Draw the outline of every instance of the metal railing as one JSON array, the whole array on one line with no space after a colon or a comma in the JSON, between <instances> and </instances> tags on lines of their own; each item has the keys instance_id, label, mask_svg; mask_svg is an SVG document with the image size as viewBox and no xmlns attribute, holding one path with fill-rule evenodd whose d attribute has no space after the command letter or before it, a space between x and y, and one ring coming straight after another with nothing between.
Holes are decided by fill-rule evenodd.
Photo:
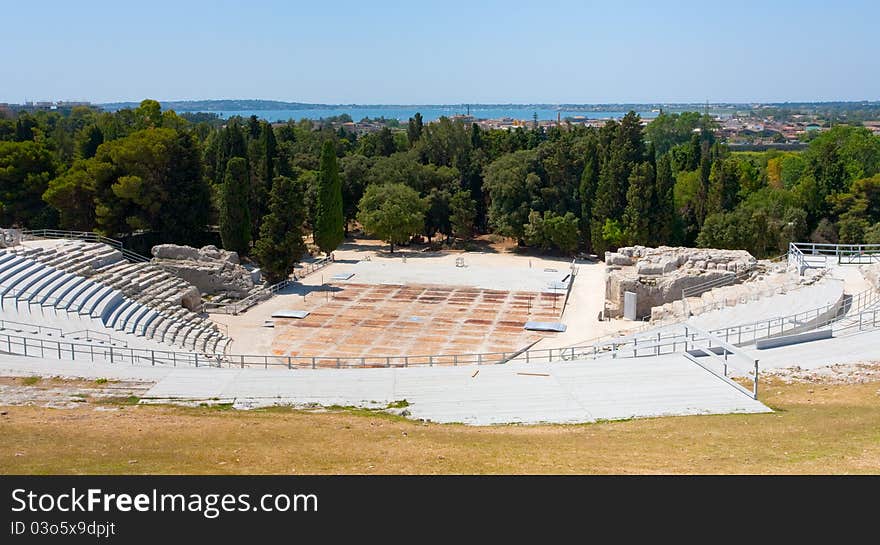
<instances>
[{"instance_id":1,"label":"metal railing","mask_svg":"<svg viewBox=\"0 0 880 545\"><path fill-rule=\"evenodd\" d=\"M806 268L824 267L828 265L829 258L833 258L833 262L837 264L870 264L880 262L880 244L837 244L794 242L789 244L789 265L798 265L798 270L801 271ZM817 263L821 257L821 264Z\"/></svg>"},{"instance_id":2,"label":"metal railing","mask_svg":"<svg viewBox=\"0 0 880 545\"><path fill-rule=\"evenodd\" d=\"M700 295L705 292L716 288L734 284L751 276L755 268L752 267L731 275L723 275L689 287L683 288L681 296L683 300L689 297L695 297Z\"/></svg>"},{"instance_id":3,"label":"metal railing","mask_svg":"<svg viewBox=\"0 0 880 545\"><path fill-rule=\"evenodd\" d=\"M119 344L123 347L128 347L128 342L124 340L112 336L107 333L84 328L83 330L79 330L62 334L62 337L73 337L78 335L83 336L87 340L98 340L103 342Z\"/></svg>"},{"instance_id":4,"label":"metal railing","mask_svg":"<svg viewBox=\"0 0 880 545\"><path fill-rule=\"evenodd\" d=\"M286 368L290 369L319 368L361 368L476 365L490 365L503 364L509 361L542 362L571 361L575 355L572 349L565 348L486 353L411 356L340 357L332 356L227 355L216 353L183 352L108 346L25 337L0 332L0 352L33 357L50 357L80 361L180 366L244 368Z\"/></svg>"},{"instance_id":5,"label":"metal railing","mask_svg":"<svg viewBox=\"0 0 880 545\"><path fill-rule=\"evenodd\" d=\"M712 334L690 325L684 325L685 335L685 345L684 356L698 365L717 376L738 390L757 400L758 392L759 368L759 360L753 358L747 353ZM747 375L752 372L752 390L750 391L729 377L728 373L731 366L745 372ZM706 357L721 369L721 375L713 365L706 365L701 361L701 357Z\"/></svg>"},{"instance_id":6,"label":"metal railing","mask_svg":"<svg viewBox=\"0 0 880 545\"><path fill-rule=\"evenodd\" d=\"M708 291L717 288L744 282L747 279L755 274L757 269L757 264L731 275L726 275L705 281L705 282L688 287L682 289L681 298L685 317L690 316L691 310L688 298L699 296ZM777 263L787 258L787 254L783 254L769 260L770 263Z\"/></svg>"},{"instance_id":7,"label":"metal railing","mask_svg":"<svg viewBox=\"0 0 880 545\"><path fill-rule=\"evenodd\" d=\"M850 332L850 330L855 329L859 332L876 329L880 328L880 309L873 309L861 312L854 316L848 316L846 320L839 322L840 325L834 329L834 333Z\"/></svg>"},{"instance_id":8,"label":"metal railing","mask_svg":"<svg viewBox=\"0 0 880 545\"><path fill-rule=\"evenodd\" d=\"M0 330L13 329L17 328L9 326L18 326L28 330L32 330L37 334L44 334L48 336L53 336L64 337L63 329L59 328L39 325L0 319Z\"/></svg>"},{"instance_id":9,"label":"metal railing","mask_svg":"<svg viewBox=\"0 0 880 545\"><path fill-rule=\"evenodd\" d=\"M151 262L150 258L137 253L124 247L121 241L100 235L92 232L42 229L40 230L26 230L22 231L22 240L35 239L57 239L80 240L88 242L102 243L112 247L120 252L127 261L132 262Z\"/></svg>"},{"instance_id":10,"label":"metal railing","mask_svg":"<svg viewBox=\"0 0 880 545\"><path fill-rule=\"evenodd\" d=\"M292 277L264 288L240 300L224 303L204 303L203 308L206 312L238 315L259 303L269 298L273 295L292 284L297 280L325 267L334 262L334 258L332 254L314 262L308 263L298 270L295 270Z\"/></svg>"},{"instance_id":11,"label":"metal railing","mask_svg":"<svg viewBox=\"0 0 880 545\"><path fill-rule=\"evenodd\" d=\"M576 277L578 272L578 268L576 265L576 259L572 259L572 261L569 268L570 272L566 291L564 299L562 305L560 313L560 319L564 314L570 295Z\"/></svg>"}]
</instances>

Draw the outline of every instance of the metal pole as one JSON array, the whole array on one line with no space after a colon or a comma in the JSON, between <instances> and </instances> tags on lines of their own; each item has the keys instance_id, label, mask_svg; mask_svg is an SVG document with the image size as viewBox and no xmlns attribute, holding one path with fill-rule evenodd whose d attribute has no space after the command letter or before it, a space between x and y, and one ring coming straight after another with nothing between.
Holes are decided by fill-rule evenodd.
<instances>
[{"instance_id":1,"label":"metal pole","mask_svg":"<svg viewBox=\"0 0 880 545\"><path fill-rule=\"evenodd\" d=\"M755 370L753 386L753 396L756 400L758 396L758 360L754 360L754 370Z\"/></svg>"}]
</instances>

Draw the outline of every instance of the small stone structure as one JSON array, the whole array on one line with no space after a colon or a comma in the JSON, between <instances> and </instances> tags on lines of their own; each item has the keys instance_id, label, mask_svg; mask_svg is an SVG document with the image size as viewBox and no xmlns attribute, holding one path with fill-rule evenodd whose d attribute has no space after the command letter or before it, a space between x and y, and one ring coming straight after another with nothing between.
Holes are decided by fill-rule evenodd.
<instances>
[{"instance_id":1,"label":"small stone structure","mask_svg":"<svg viewBox=\"0 0 880 545\"><path fill-rule=\"evenodd\" d=\"M874 264L862 266L860 269L863 276L873 289L880 290L880 263L874 263Z\"/></svg>"},{"instance_id":2,"label":"small stone structure","mask_svg":"<svg viewBox=\"0 0 880 545\"><path fill-rule=\"evenodd\" d=\"M758 260L744 250L724 250L669 247L650 248L639 246L621 248L616 252L606 252L605 259L607 268L606 285L606 315L615 319L623 316L625 292L631 292L637 294L636 314L638 318L650 317L653 308L682 299L682 290L711 281L718 281L720 285L728 281L733 283L738 275L754 268Z\"/></svg>"},{"instance_id":3,"label":"small stone structure","mask_svg":"<svg viewBox=\"0 0 880 545\"><path fill-rule=\"evenodd\" d=\"M21 244L22 234L21 230L17 229L0 229L0 248L10 248L18 246Z\"/></svg>"},{"instance_id":4,"label":"small stone structure","mask_svg":"<svg viewBox=\"0 0 880 545\"><path fill-rule=\"evenodd\" d=\"M219 249L212 245L199 248L169 244L163 244L152 247L153 262L195 286L201 294L236 299L247 297L255 288L253 273L241 265L237 253Z\"/></svg>"}]
</instances>

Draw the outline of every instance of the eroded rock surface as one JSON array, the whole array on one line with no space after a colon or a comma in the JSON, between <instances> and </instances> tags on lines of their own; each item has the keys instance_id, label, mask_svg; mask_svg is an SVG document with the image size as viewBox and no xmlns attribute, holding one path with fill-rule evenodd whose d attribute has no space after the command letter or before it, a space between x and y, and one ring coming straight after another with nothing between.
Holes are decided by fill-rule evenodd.
<instances>
[{"instance_id":1,"label":"eroded rock surface","mask_svg":"<svg viewBox=\"0 0 880 545\"><path fill-rule=\"evenodd\" d=\"M152 250L153 262L159 265L195 286L200 294L233 298L245 298L256 287L252 273L241 265L238 254L211 246L197 248L168 244L154 246Z\"/></svg>"}]
</instances>

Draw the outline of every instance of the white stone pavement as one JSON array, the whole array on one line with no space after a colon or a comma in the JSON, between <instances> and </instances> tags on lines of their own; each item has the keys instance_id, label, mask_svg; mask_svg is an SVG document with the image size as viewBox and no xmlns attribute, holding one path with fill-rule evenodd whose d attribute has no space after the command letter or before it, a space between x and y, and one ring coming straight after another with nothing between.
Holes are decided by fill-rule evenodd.
<instances>
[{"instance_id":1,"label":"white stone pavement","mask_svg":"<svg viewBox=\"0 0 880 545\"><path fill-rule=\"evenodd\" d=\"M156 382L145 397L168 400L218 400L234 402L236 406L247 407L287 404L302 405L308 404L383 407L392 402L407 399L411 417L446 423L457 422L474 425L517 423L574 423L610 419L680 415L769 412L768 408L681 356L540 364L511 363L506 365L389 369L319 369L315 370L183 368L142 367L17 357L0 355L0 375L37 374L47 376L120 379Z\"/></svg>"}]
</instances>

